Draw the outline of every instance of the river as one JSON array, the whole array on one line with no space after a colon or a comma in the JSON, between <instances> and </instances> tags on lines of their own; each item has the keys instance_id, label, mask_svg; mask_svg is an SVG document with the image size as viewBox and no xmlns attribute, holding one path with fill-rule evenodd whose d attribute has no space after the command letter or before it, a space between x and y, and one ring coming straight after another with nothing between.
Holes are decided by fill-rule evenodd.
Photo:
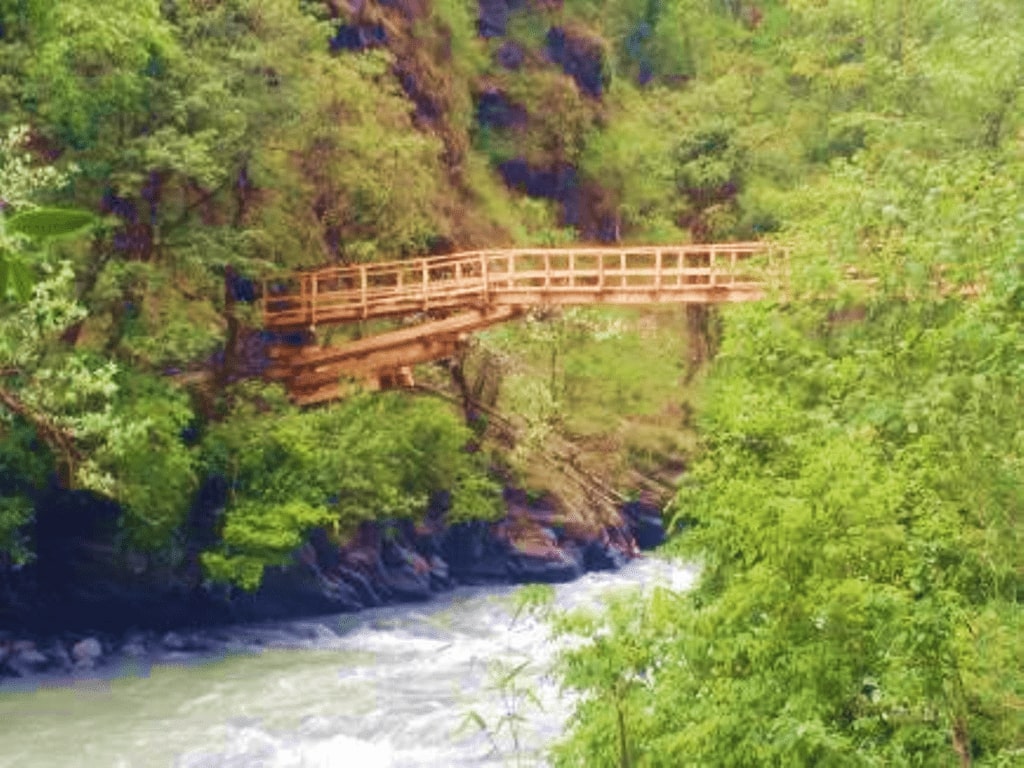
<instances>
[{"instance_id":1,"label":"river","mask_svg":"<svg viewBox=\"0 0 1024 768\"><path fill-rule=\"evenodd\" d=\"M543 747L559 737L573 703L549 673L557 648L544 622L527 615L513 616L511 588L459 588L431 603L390 607L331 617L205 631L200 639L212 650L115 659L91 676L23 680L0 687L0 766L15 768L371 768L447 768L515 765L544 766ZM647 556L615 572L590 573L575 582L555 586L555 606L567 608L599 605L602 597L622 588L645 589L656 583L684 589L695 579L696 569ZM536 703L522 693L503 696L494 679L497 671L524 663L515 683L536 696ZM514 751L512 734L503 729L492 739L475 718L495 730L511 707L518 707L525 720L518 729L519 749Z\"/></svg>"}]
</instances>

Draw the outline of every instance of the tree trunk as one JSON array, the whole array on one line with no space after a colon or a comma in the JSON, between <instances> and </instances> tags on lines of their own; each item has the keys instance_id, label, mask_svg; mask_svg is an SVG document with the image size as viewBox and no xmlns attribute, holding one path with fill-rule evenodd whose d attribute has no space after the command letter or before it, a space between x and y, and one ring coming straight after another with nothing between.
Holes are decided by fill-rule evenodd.
<instances>
[{"instance_id":1,"label":"tree trunk","mask_svg":"<svg viewBox=\"0 0 1024 768\"><path fill-rule=\"evenodd\" d=\"M963 718L958 718L953 722L952 733L952 741L954 750L959 757L961 768L970 768L972 761L970 750L970 745L966 722Z\"/></svg>"},{"instance_id":2,"label":"tree trunk","mask_svg":"<svg viewBox=\"0 0 1024 768\"><path fill-rule=\"evenodd\" d=\"M686 381L690 381L702 365L710 358L712 351L712 342L710 334L710 309L707 305L693 304L686 304L686 326L688 358Z\"/></svg>"},{"instance_id":3,"label":"tree trunk","mask_svg":"<svg viewBox=\"0 0 1024 768\"><path fill-rule=\"evenodd\" d=\"M224 316L226 323L226 332L223 359L215 377L218 387L223 388L227 383L232 372L236 370L239 355L238 348L240 333L240 324L235 311L235 298L233 288L233 283L238 277L234 268L229 265L225 267L224 286L225 305Z\"/></svg>"}]
</instances>

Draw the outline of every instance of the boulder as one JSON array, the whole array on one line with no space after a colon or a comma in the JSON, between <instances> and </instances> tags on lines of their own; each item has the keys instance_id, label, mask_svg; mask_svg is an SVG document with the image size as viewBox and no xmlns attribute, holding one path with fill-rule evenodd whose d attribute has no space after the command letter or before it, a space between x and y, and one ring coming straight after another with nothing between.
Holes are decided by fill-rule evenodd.
<instances>
[{"instance_id":1,"label":"boulder","mask_svg":"<svg viewBox=\"0 0 1024 768\"><path fill-rule=\"evenodd\" d=\"M99 640L94 637L88 637L75 643L71 648L71 659L76 667L85 668L92 668L103 655L103 649Z\"/></svg>"},{"instance_id":2,"label":"boulder","mask_svg":"<svg viewBox=\"0 0 1024 768\"><path fill-rule=\"evenodd\" d=\"M400 566L400 567L388 570L384 578L385 584L394 599L401 601L421 602L430 599L432 594L430 576L429 572L419 573L410 565Z\"/></svg>"},{"instance_id":3,"label":"boulder","mask_svg":"<svg viewBox=\"0 0 1024 768\"><path fill-rule=\"evenodd\" d=\"M233 597L230 605L233 618L240 620L257 620L290 618L295 616L347 612L361 609L363 604L354 588L338 576L327 574L314 565L305 563L288 566L267 568L261 586L253 593L239 593Z\"/></svg>"},{"instance_id":4,"label":"boulder","mask_svg":"<svg viewBox=\"0 0 1024 768\"><path fill-rule=\"evenodd\" d=\"M448 565L452 576L462 583L473 584L507 582L509 577L508 561L510 549L509 542L493 537L489 523L482 521L471 521L451 526L446 532L442 540L441 555Z\"/></svg>"},{"instance_id":5,"label":"boulder","mask_svg":"<svg viewBox=\"0 0 1024 768\"><path fill-rule=\"evenodd\" d=\"M431 587L435 592L447 590L453 588L453 583L448 565L442 558L436 555L432 555L429 560L430 568L430 583Z\"/></svg>"},{"instance_id":6,"label":"boulder","mask_svg":"<svg viewBox=\"0 0 1024 768\"><path fill-rule=\"evenodd\" d=\"M622 512L627 521L628 527L640 549L652 549L663 543L665 539L665 530L660 510L652 504L642 501L632 501L623 505Z\"/></svg>"},{"instance_id":7,"label":"boulder","mask_svg":"<svg viewBox=\"0 0 1024 768\"><path fill-rule=\"evenodd\" d=\"M185 638L181 634L171 631L165 634L161 639L160 643L163 648L170 651L182 651L187 649L188 644Z\"/></svg>"},{"instance_id":8,"label":"boulder","mask_svg":"<svg viewBox=\"0 0 1024 768\"><path fill-rule=\"evenodd\" d=\"M12 644L11 651L7 659L7 668L16 675L24 677L43 671L53 665L51 659L39 650L33 641L17 641Z\"/></svg>"},{"instance_id":9,"label":"boulder","mask_svg":"<svg viewBox=\"0 0 1024 768\"><path fill-rule=\"evenodd\" d=\"M522 583L558 583L571 581L582 575L584 571L580 563L574 558L562 551L556 557L543 557L515 551L508 559L508 573L514 581Z\"/></svg>"},{"instance_id":10,"label":"boulder","mask_svg":"<svg viewBox=\"0 0 1024 768\"><path fill-rule=\"evenodd\" d=\"M382 605L384 601L370 578L359 570L346 566L338 566L332 573L353 588L361 604L365 607L372 607Z\"/></svg>"},{"instance_id":11,"label":"boulder","mask_svg":"<svg viewBox=\"0 0 1024 768\"><path fill-rule=\"evenodd\" d=\"M130 658L141 658L147 656L149 652L151 643L145 635L137 633L133 633L124 639L120 649L121 654Z\"/></svg>"},{"instance_id":12,"label":"boulder","mask_svg":"<svg viewBox=\"0 0 1024 768\"><path fill-rule=\"evenodd\" d=\"M593 540L586 543L582 549L582 554L584 566L587 571L616 570L622 567L627 561L626 556L617 548L613 546L606 540Z\"/></svg>"},{"instance_id":13,"label":"boulder","mask_svg":"<svg viewBox=\"0 0 1024 768\"><path fill-rule=\"evenodd\" d=\"M393 540L383 542L381 560L384 566L383 583L397 600L422 601L429 599L432 593L430 578L431 567L423 557Z\"/></svg>"}]
</instances>

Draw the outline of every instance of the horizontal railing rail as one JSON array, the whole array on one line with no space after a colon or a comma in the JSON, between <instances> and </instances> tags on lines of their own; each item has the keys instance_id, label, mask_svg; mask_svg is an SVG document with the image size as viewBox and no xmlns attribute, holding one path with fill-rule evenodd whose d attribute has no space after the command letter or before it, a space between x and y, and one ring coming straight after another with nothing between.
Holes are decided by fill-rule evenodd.
<instances>
[{"instance_id":1,"label":"horizontal railing rail","mask_svg":"<svg viewBox=\"0 0 1024 768\"><path fill-rule=\"evenodd\" d=\"M324 268L264 281L262 306L265 328L299 327L462 307L540 304L631 303L644 301L711 302L757 298L765 283L746 266L751 256L773 254L765 243L748 242L723 244L639 247L483 250L409 260Z\"/></svg>"}]
</instances>

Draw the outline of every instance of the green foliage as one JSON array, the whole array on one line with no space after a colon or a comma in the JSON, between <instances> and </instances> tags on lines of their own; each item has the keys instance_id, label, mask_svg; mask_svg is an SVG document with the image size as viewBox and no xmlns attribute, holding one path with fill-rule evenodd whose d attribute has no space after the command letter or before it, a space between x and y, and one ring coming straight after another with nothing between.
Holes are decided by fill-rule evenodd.
<instances>
[{"instance_id":1,"label":"green foliage","mask_svg":"<svg viewBox=\"0 0 1024 768\"><path fill-rule=\"evenodd\" d=\"M493 658L488 664L488 688L501 702L501 712L489 722L476 710L467 711L461 729L472 726L485 733L491 745L490 757L502 757L505 764L521 768L533 764L536 757L535 751L526 749L523 744L525 712L530 709L543 710L542 704L530 686L530 682L524 679L531 664L530 658L508 662Z\"/></svg>"},{"instance_id":2,"label":"green foliage","mask_svg":"<svg viewBox=\"0 0 1024 768\"><path fill-rule=\"evenodd\" d=\"M48 23L36 34L37 54L30 63L28 90L46 121L58 128L63 138L72 146L81 147L95 143L107 129L119 133L123 141L132 129L130 121L140 120L156 95L160 82L155 75L165 61L178 55L169 25L162 19L157 1L132 2L118 0L101 7L93 3L66 0L56 4Z\"/></svg>"},{"instance_id":3,"label":"green foliage","mask_svg":"<svg viewBox=\"0 0 1024 768\"><path fill-rule=\"evenodd\" d=\"M95 217L85 211L70 209L43 208L26 211L9 218L7 222L7 229L9 233L39 240L47 240L77 235L95 223Z\"/></svg>"},{"instance_id":4,"label":"green foliage","mask_svg":"<svg viewBox=\"0 0 1024 768\"><path fill-rule=\"evenodd\" d=\"M513 594L514 611L513 616L513 623L524 615L545 618L550 614L555 598L554 588L550 585L544 584L530 584L518 588Z\"/></svg>"},{"instance_id":5,"label":"green foliage","mask_svg":"<svg viewBox=\"0 0 1024 768\"><path fill-rule=\"evenodd\" d=\"M401 96L390 70L391 58L385 54L370 52L340 59L323 86L324 116L307 138L306 164L307 178L324 191L328 208L323 215L348 236L344 254L354 260L392 259L402 255L423 253L443 225L433 207L437 203L443 171L440 162L442 147L436 137L412 131L408 102ZM341 125L335 121L338 113L346 117Z\"/></svg>"},{"instance_id":6,"label":"green foliage","mask_svg":"<svg viewBox=\"0 0 1024 768\"><path fill-rule=\"evenodd\" d=\"M645 602L619 604L573 629L591 641L565 656L564 679L583 694L570 739L556 750L556 765L1013 765L1024 753L1020 643L1024 467L1021 456L1022 333L1020 212L1024 207L1024 153L1009 137L1022 130L1021 113L1008 107L994 144L985 140L985 110L938 115L933 99L972 83L971 72L922 75L921 66L947 61L949 40L971 41L994 30L992 18L949 6L898 4L852 4L789 3L786 35L774 53L804 66L797 82L811 103L826 104L827 128L804 131L805 158L829 158L829 169L806 175L800 188L768 183L768 166L754 158L759 188L792 248L789 302L738 307L724 314L724 342L701 397L700 426L705 450L671 508L675 525L689 527L673 548L704 564L700 586L689 595L660 594ZM771 122L800 124L804 105L780 103ZM871 286L848 279L850 269L878 278ZM991 4L986 11L1018 18L1008 4ZM1019 56L1024 40L1014 32L1006 44ZM858 130L839 134L842 120ZM883 34L863 34L874 23Z\"/></svg>"},{"instance_id":7,"label":"green foliage","mask_svg":"<svg viewBox=\"0 0 1024 768\"><path fill-rule=\"evenodd\" d=\"M528 748L524 742L527 734L524 730L528 710L543 711L543 704L532 688L530 677L537 671L529 654L521 652L513 654L511 648L507 647L503 650L507 658L492 658L487 665L487 689L492 697L501 703L498 714L488 719L475 709L468 710L459 730L475 729L485 734L491 746L490 757L501 757L504 763L518 767L533 765L539 756L536 750ZM510 597L512 612L509 630L524 616L543 619L550 615L555 595L551 585L535 584L518 588Z\"/></svg>"},{"instance_id":8,"label":"green foliage","mask_svg":"<svg viewBox=\"0 0 1024 768\"><path fill-rule=\"evenodd\" d=\"M69 236L80 232L93 222L93 217L85 212L74 210L39 210L34 207L34 199L42 190L63 185L67 179L53 166L34 166L24 147L29 130L22 125L11 128L0 141L0 304L10 295L24 301L30 292L33 281L28 259L31 246L59 236ZM9 216L10 208L16 212L13 217Z\"/></svg>"},{"instance_id":9,"label":"green foliage","mask_svg":"<svg viewBox=\"0 0 1024 768\"><path fill-rule=\"evenodd\" d=\"M14 482L38 486L41 477L50 470L49 455L55 463L58 473L67 486L92 490L120 502L125 510L125 540L132 545L153 548L163 546L188 509L196 482L192 455L180 441L180 432L193 418L186 397L158 378L119 369L115 364L63 346L58 337L85 314L70 298L71 270L65 265L34 285L31 299L5 315L0 331L0 368L6 372L0 383L0 429L2 463L11 469ZM26 430L34 435L35 442L24 439Z\"/></svg>"},{"instance_id":10,"label":"green foliage","mask_svg":"<svg viewBox=\"0 0 1024 768\"><path fill-rule=\"evenodd\" d=\"M675 503L676 519L693 527L676 546L705 565L701 585L693 595L664 596L644 605L622 604L578 632L599 638L566 658L565 681L588 695L577 711L573 740L559 750L557 764L574 765L820 765L956 764L956 746L971 750L980 765L1012 765L1022 745L1020 648L1013 635L1020 621L1023 477L1020 456L1020 308L1010 317L1001 306L951 301L931 306L896 302L874 308L869 322L836 329L827 307L743 309L730 320L725 348L707 393L701 424L708 450ZM993 311L1006 326L993 335Z\"/></svg>"},{"instance_id":11,"label":"green foliage","mask_svg":"<svg viewBox=\"0 0 1024 768\"><path fill-rule=\"evenodd\" d=\"M123 524L128 545L156 550L166 545L185 518L198 484L195 453L182 440L182 432L192 423L194 416L186 395L163 380L142 374L125 373L119 378L117 395L111 407L111 425L102 437L102 442L91 449L89 461L95 466L94 488L110 487L109 495L120 503L124 511Z\"/></svg>"},{"instance_id":12,"label":"green foliage","mask_svg":"<svg viewBox=\"0 0 1024 768\"><path fill-rule=\"evenodd\" d=\"M466 361L467 376L485 399L492 380L496 407L520 427L511 459L526 484L556 491L564 502L577 495L566 487L548 451L562 444L574 468L579 468L626 492L637 482L637 471L649 478L672 479L693 448L694 437L685 420L691 393L683 385L687 346L680 309L673 307L634 309L605 307L567 310L553 315L538 314L524 322L506 324L478 335L476 348ZM583 516L593 513L585 500L581 499Z\"/></svg>"},{"instance_id":13,"label":"green foliage","mask_svg":"<svg viewBox=\"0 0 1024 768\"><path fill-rule=\"evenodd\" d=\"M29 497L22 495L8 496L0 494L0 562L8 560L16 564L23 564L30 561L33 557L33 553L26 539L25 528L34 516L34 506L32 501Z\"/></svg>"},{"instance_id":14,"label":"green foliage","mask_svg":"<svg viewBox=\"0 0 1024 768\"><path fill-rule=\"evenodd\" d=\"M479 455L464 451L471 434L443 403L426 399L410 399L394 395L360 396L322 410L304 413L290 410L277 414L241 411L211 429L204 442L205 469L228 479L232 492L219 549L204 556L209 577L255 588L264 566L286 561L309 529L322 525L349 533L361 522L386 518L416 518L425 513L432 494L449 489L452 494L451 520L493 519L500 511L499 487L487 478Z\"/></svg>"},{"instance_id":15,"label":"green foliage","mask_svg":"<svg viewBox=\"0 0 1024 768\"><path fill-rule=\"evenodd\" d=\"M507 85L508 98L514 103L522 105L531 118L523 131L515 136L515 153L535 167L552 167L559 163L575 163L583 148L586 134L594 124L596 109L592 101L583 96L570 78L558 72L539 70L511 78Z\"/></svg>"},{"instance_id":16,"label":"green foliage","mask_svg":"<svg viewBox=\"0 0 1024 768\"><path fill-rule=\"evenodd\" d=\"M299 499L278 504L262 504L255 501L233 505L221 534L221 550L202 553L202 562L208 577L213 580L234 583L248 590L257 589L267 566L287 564L295 551L303 541L304 534L315 527L328 525L337 520L336 515L323 506L312 506Z\"/></svg>"}]
</instances>

